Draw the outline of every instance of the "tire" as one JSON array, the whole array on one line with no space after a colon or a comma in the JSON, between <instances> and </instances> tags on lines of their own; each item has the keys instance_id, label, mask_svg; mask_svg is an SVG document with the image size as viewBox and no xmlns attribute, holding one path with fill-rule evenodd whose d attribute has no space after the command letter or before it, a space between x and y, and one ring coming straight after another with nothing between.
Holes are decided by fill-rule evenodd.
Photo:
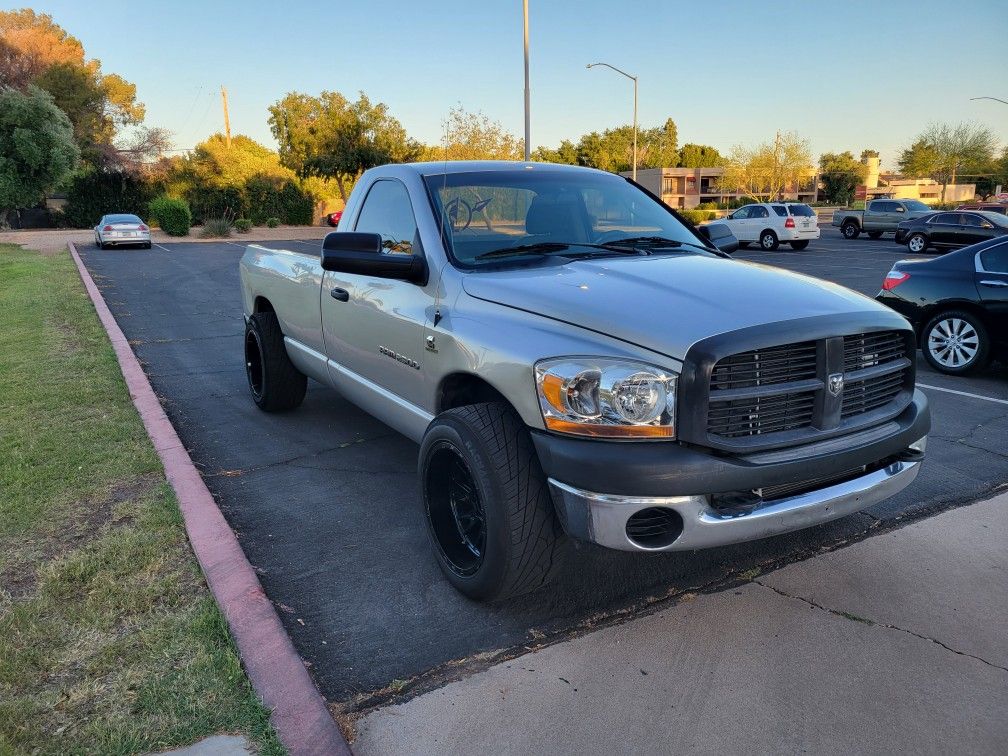
<instances>
[{"instance_id":1,"label":"tire","mask_svg":"<svg viewBox=\"0 0 1008 756\"><path fill-rule=\"evenodd\" d=\"M857 239L860 234L860 229L856 222L847 221L841 226L841 232L844 237L849 240Z\"/></svg>"},{"instance_id":2,"label":"tire","mask_svg":"<svg viewBox=\"0 0 1008 756\"><path fill-rule=\"evenodd\" d=\"M790 242L791 248L796 251L800 251L806 249L809 245L809 240L801 240L799 241L794 241Z\"/></svg>"},{"instance_id":3,"label":"tire","mask_svg":"<svg viewBox=\"0 0 1008 756\"><path fill-rule=\"evenodd\" d=\"M779 240L776 234L771 229L767 229L760 232L759 243L761 248L765 251L774 251L778 249L779 245Z\"/></svg>"},{"instance_id":4,"label":"tire","mask_svg":"<svg viewBox=\"0 0 1008 756\"><path fill-rule=\"evenodd\" d=\"M937 315L930 320L922 331L921 348L927 363L940 372L951 375L966 375L977 371L986 366L990 357L990 340L982 321L971 313L957 310L950 310Z\"/></svg>"},{"instance_id":5,"label":"tire","mask_svg":"<svg viewBox=\"0 0 1008 756\"><path fill-rule=\"evenodd\" d=\"M427 429L419 452L419 468L425 517L436 560L450 583L461 593L477 601L502 600L535 590L548 582L560 562L561 529L553 510L550 492L527 428L517 414L504 403L481 403L452 409L438 415Z\"/></svg>"},{"instance_id":6,"label":"tire","mask_svg":"<svg viewBox=\"0 0 1008 756\"><path fill-rule=\"evenodd\" d=\"M246 372L253 401L262 410L268 412L279 412L293 409L301 404L306 393L307 379L291 362L285 348L282 332L275 312L261 312L251 316L246 324L245 337L245 354Z\"/></svg>"},{"instance_id":7,"label":"tire","mask_svg":"<svg viewBox=\"0 0 1008 756\"><path fill-rule=\"evenodd\" d=\"M867 233L869 239L876 240L881 237L883 232L879 231L871 231Z\"/></svg>"},{"instance_id":8,"label":"tire","mask_svg":"<svg viewBox=\"0 0 1008 756\"><path fill-rule=\"evenodd\" d=\"M96 237L96 244L98 248L98 249L102 250L106 249L106 246L103 241L101 241L100 237Z\"/></svg>"},{"instance_id":9,"label":"tire","mask_svg":"<svg viewBox=\"0 0 1008 756\"><path fill-rule=\"evenodd\" d=\"M908 238L906 243L909 251L916 254L925 253L929 245L928 239L924 234L918 233L914 233Z\"/></svg>"},{"instance_id":10,"label":"tire","mask_svg":"<svg viewBox=\"0 0 1008 756\"><path fill-rule=\"evenodd\" d=\"M150 242L143 244L143 248L149 250L152 248L152 243Z\"/></svg>"}]
</instances>

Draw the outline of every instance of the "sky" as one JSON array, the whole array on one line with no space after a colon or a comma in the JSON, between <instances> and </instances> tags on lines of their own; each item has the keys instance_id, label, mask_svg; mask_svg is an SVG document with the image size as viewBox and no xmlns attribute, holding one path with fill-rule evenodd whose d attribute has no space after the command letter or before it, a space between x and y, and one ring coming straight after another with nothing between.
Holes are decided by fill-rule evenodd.
<instances>
[{"instance_id":1,"label":"sky","mask_svg":"<svg viewBox=\"0 0 1008 756\"><path fill-rule=\"evenodd\" d=\"M986 95L1008 100L1008 13L1004 0L907 0L824 2L687 2L647 0L530 0L531 144L554 147L563 139L632 122L632 84L606 68L585 69L588 62L604 61L638 76L640 127L659 126L670 116L677 123L680 143L712 144L724 153L734 145L772 141L775 131L793 131L809 141L812 152L878 149L885 168L894 168L900 150L932 121L976 121L989 127L1008 145L1008 104L969 98ZM482 111L520 137L524 132L521 0L376 1L164 0L55 0L33 4L82 41L87 55L137 85L138 99L147 105L147 125L168 127L177 148L186 149L223 128L219 86L228 89L231 129L275 148L267 123L267 107L293 90L311 94L334 89L353 99L358 91L387 104L411 136L429 143L439 143L447 110L460 103L469 111Z\"/></svg>"}]
</instances>

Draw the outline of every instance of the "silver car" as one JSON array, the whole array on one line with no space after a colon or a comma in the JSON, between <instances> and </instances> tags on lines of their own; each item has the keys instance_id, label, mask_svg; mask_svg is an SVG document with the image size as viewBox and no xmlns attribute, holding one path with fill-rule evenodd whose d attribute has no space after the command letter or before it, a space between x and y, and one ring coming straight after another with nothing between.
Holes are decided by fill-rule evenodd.
<instances>
[{"instance_id":1,"label":"silver car","mask_svg":"<svg viewBox=\"0 0 1008 756\"><path fill-rule=\"evenodd\" d=\"M151 236L149 227L136 215L128 214L110 214L102 217L98 224L94 229L96 246L103 249L116 245L125 245L138 244L147 249L151 249Z\"/></svg>"}]
</instances>

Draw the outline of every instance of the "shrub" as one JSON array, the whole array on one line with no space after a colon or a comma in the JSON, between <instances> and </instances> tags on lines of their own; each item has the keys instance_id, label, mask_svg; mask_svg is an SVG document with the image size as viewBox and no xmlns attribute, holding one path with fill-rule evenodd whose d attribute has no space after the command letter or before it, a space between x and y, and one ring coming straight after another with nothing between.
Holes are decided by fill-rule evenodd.
<instances>
[{"instance_id":1,"label":"shrub","mask_svg":"<svg viewBox=\"0 0 1008 756\"><path fill-rule=\"evenodd\" d=\"M204 238L223 237L228 237L231 235L232 225L231 219L225 216L205 219L203 225L200 236Z\"/></svg>"},{"instance_id":2,"label":"shrub","mask_svg":"<svg viewBox=\"0 0 1008 756\"><path fill-rule=\"evenodd\" d=\"M695 209L689 209L685 210L678 210L679 214L695 225L707 221L713 220L717 217L717 213L715 211Z\"/></svg>"},{"instance_id":3,"label":"shrub","mask_svg":"<svg viewBox=\"0 0 1008 756\"><path fill-rule=\"evenodd\" d=\"M101 172L90 170L75 175L70 181L67 192L67 203L64 209L64 217L67 225L77 228L89 228L95 226L103 215L110 213L131 213L142 217L147 214L148 205L154 197L154 188L138 177L122 172Z\"/></svg>"},{"instance_id":4,"label":"shrub","mask_svg":"<svg viewBox=\"0 0 1008 756\"><path fill-rule=\"evenodd\" d=\"M237 232L242 233L248 233L251 229L253 225L252 221L248 219L244 218L239 218L234 221L234 227Z\"/></svg>"},{"instance_id":5,"label":"shrub","mask_svg":"<svg viewBox=\"0 0 1008 756\"><path fill-rule=\"evenodd\" d=\"M719 205L715 202L703 202L698 205L696 209L703 210L717 210Z\"/></svg>"},{"instance_id":6,"label":"shrub","mask_svg":"<svg viewBox=\"0 0 1008 756\"><path fill-rule=\"evenodd\" d=\"M192 222L192 216L189 206L184 200L165 196L160 196L149 203L149 217L158 224L163 231L172 236L184 236L188 235Z\"/></svg>"},{"instance_id":7,"label":"shrub","mask_svg":"<svg viewBox=\"0 0 1008 756\"><path fill-rule=\"evenodd\" d=\"M277 228L280 224L280 219L274 216L275 217L270 217L266 219L265 223L267 227L272 228Z\"/></svg>"},{"instance_id":8,"label":"shrub","mask_svg":"<svg viewBox=\"0 0 1008 756\"><path fill-rule=\"evenodd\" d=\"M242 192L239 187L231 186L224 187L204 185L194 185L187 191L186 197L190 204L194 223L205 223L210 219L216 219L224 217L233 218L238 216L249 217Z\"/></svg>"}]
</instances>

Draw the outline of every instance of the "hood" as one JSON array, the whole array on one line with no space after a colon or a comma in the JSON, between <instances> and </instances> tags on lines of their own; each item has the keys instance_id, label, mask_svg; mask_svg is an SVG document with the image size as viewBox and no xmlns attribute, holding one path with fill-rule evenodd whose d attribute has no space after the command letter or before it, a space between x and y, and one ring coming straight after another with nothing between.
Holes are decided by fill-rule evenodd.
<instances>
[{"instance_id":1,"label":"hood","mask_svg":"<svg viewBox=\"0 0 1008 756\"><path fill-rule=\"evenodd\" d=\"M581 326L680 360L696 341L725 332L805 317L892 313L874 300L834 284L768 266L722 258L685 255L610 258L574 261L565 265L470 273L464 276L463 287L470 296ZM851 317L850 333L858 331L857 317Z\"/></svg>"}]
</instances>

